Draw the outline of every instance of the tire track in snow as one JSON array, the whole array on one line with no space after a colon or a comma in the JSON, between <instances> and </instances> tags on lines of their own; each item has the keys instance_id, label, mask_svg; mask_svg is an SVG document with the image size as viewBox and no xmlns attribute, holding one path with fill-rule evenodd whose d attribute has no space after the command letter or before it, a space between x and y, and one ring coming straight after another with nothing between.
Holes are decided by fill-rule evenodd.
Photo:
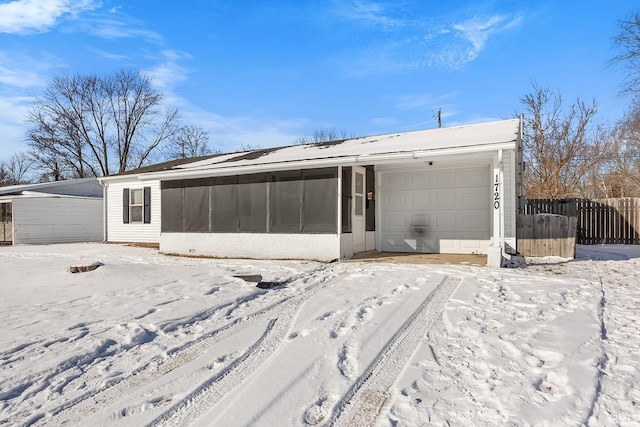
<instances>
[{"instance_id":1,"label":"tire track in snow","mask_svg":"<svg viewBox=\"0 0 640 427\"><path fill-rule=\"evenodd\" d=\"M601 294L598 309L598 316L600 324L600 338L601 356L598 360L596 365L598 372L593 398L590 404L588 413L584 424L588 426L591 425L591 421L594 416L596 408L602 394L603 381L608 367L609 357L607 350L607 329L605 319L605 310L607 301L605 289L606 285L598 268L596 262L592 263L597 274L600 286L600 292Z\"/></svg>"},{"instance_id":2,"label":"tire track in snow","mask_svg":"<svg viewBox=\"0 0 640 427\"><path fill-rule=\"evenodd\" d=\"M280 304L272 315L273 316L265 332L256 343L251 346L241 357L237 359L226 369L208 379L189 395L153 421L147 427L187 425L192 423L239 385L261 366L277 349L285 340L300 309L312 296L321 291L344 279L350 273L344 272L330 280L301 295L292 298L285 304Z\"/></svg>"},{"instance_id":3,"label":"tire track in snow","mask_svg":"<svg viewBox=\"0 0 640 427\"><path fill-rule=\"evenodd\" d=\"M374 425L376 420L383 408L389 401L391 388L404 369L420 342L441 314L447 301L453 294L462 279L455 277L445 277L432 293L427 297L383 348L363 373L338 403L334 409L332 417L324 426L367 426Z\"/></svg>"},{"instance_id":4,"label":"tire track in snow","mask_svg":"<svg viewBox=\"0 0 640 427\"><path fill-rule=\"evenodd\" d=\"M110 401L117 400L142 385L147 385L162 379L163 375L194 361L212 347L229 338L262 321L272 314L278 314L283 307L295 299L307 300L314 294L342 279L347 273L335 275L333 265L324 265L316 269L295 276L286 281L283 285L289 284L301 281L305 284L311 282L296 295L284 297L248 315L233 320L224 326L201 336L197 339L186 343L167 352L167 357L155 356L144 365L118 380L101 389L90 391L74 399L67 401L58 407L49 410L47 414L39 413L31 417L22 425L27 426L41 423L70 424L79 423L83 417L94 412L96 407ZM180 382L188 381L192 376L186 375L181 378ZM321 275L320 279L315 277Z\"/></svg>"}]
</instances>

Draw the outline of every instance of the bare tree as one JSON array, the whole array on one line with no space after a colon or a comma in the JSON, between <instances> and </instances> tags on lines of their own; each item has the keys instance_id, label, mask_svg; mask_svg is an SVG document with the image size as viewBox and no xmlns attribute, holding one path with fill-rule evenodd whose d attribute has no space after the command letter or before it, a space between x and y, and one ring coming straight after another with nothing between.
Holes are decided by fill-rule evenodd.
<instances>
[{"instance_id":1,"label":"bare tree","mask_svg":"<svg viewBox=\"0 0 640 427\"><path fill-rule=\"evenodd\" d=\"M316 129L311 135L299 137L296 139L295 143L300 145L335 141L345 140L354 137L342 129L339 133L334 129Z\"/></svg>"},{"instance_id":2,"label":"bare tree","mask_svg":"<svg viewBox=\"0 0 640 427\"><path fill-rule=\"evenodd\" d=\"M172 159L198 157L218 152L209 146L209 132L199 127L191 125L186 125L179 128L170 142L168 156Z\"/></svg>"},{"instance_id":3,"label":"bare tree","mask_svg":"<svg viewBox=\"0 0 640 427\"><path fill-rule=\"evenodd\" d=\"M521 101L525 109L525 120L523 140L524 158L526 165L524 181L525 193L528 198L562 198L582 195L586 177L590 171L598 167L608 148L606 139L601 138L597 129L591 129L594 116L598 110L596 102L587 103L579 99L567 109L563 109L561 95L546 88L542 88L534 83L532 93L524 96Z\"/></svg>"},{"instance_id":4,"label":"bare tree","mask_svg":"<svg viewBox=\"0 0 640 427\"><path fill-rule=\"evenodd\" d=\"M142 166L156 149L176 132L178 112L175 108L162 111L162 93L154 89L149 78L135 70L120 70L106 76L86 75L64 73L55 76L41 96L37 98L27 117L31 127L26 134L33 158L39 167L52 173L54 179L73 177L102 176Z\"/></svg>"},{"instance_id":5,"label":"bare tree","mask_svg":"<svg viewBox=\"0 0 640 427\"><path fill-rule=\"evenodd\" d=\"M609 189L610 189L608 197L621 197L640 196L640 104L636 103L617 124L612 133L612 147L610 154L607 170L607 176L610 182Z\"/></svg>"},{"instance_id":6,"label":"bare tree","mask_svg":"<svg viewBox=\"0 0 640 427\"><path fill-rule=\"evenodd\" d=\"M630 94L636 99L640 94L640 10L625 18L618 21L619 28L619 32L613 39L614 46L618 49L619 53L611 59L611 64L621 66L626 72L626 76L623 82L623 91Z\"/></svg>"},{"instance_id":7,"label":"bare tree","mask_svg":"<svg viewBox=\"0 0 640 427\"><path fill-rule=\"evenodd\" d=\"M13 155L6 161L0 161L0 186L28 183L27 175L31 168L32 160L28 155L22 152L20 152Z\"/></svg>"},{"instance_id":8,"label":"bare tree","mask_svg":"<svg viewBox=\"0 0 640 427\"><path fill-rule=\"evenodd\" d=\"M248 143L242 143L237 147L236 152L241 152L252 151L261 149L263 148L259 145L252 144Z\"/></svg>"}]
</instances>

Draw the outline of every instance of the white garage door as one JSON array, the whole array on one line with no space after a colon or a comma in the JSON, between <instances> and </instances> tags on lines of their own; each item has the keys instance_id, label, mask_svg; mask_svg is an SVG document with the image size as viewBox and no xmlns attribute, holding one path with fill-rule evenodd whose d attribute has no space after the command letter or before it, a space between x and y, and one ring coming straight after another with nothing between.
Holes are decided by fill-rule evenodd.
<instances>
[{"instance_id":1,"label":"white garage door","mask_svg":"<svg viewBox=\"0 0 640 427\"><path fill-rule=\"evenodd\" d=\"M486 253L489 245L490 233L490 198L492 194L490 189L489 166L408 172L381 172L380 177L380 234L382 251L416 252L429 253Z\"/></svg>"}]
</instances>

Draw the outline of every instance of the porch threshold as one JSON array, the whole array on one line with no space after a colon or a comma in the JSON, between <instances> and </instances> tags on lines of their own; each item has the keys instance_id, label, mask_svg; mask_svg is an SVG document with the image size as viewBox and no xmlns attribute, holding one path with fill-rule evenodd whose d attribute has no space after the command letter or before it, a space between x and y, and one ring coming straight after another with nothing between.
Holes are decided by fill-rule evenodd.
<instances>
[{"instance_id":1,"label":"porch threshold","mask_svg":"<svg viewBox=\"0 0 640 427\"><path fill-rule=\"evenodd\" d=\"M375 250L363 252L355 253L352 258L342 260L342 262L368 262L387 263L410 264L461 264L481 266L486 266L487 262L487 254L453 254L419 253L393 252L382 252Z\"/></svg>"}]
</instances>

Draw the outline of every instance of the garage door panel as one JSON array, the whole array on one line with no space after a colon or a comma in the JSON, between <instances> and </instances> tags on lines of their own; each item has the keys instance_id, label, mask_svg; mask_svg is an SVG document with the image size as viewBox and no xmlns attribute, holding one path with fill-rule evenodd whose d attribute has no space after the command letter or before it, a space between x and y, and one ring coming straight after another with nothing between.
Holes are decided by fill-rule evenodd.
<instances>
[{"instance_id":1,"label":"garage door panel","mask_svg":"<svg viewBox=\"0 0 640 427\"><path fill-rule=\"evenodd\" d=\"M409 182L407 183L410 188L424 188L428 186L430 181L430 177L428 173L416 173L409 175Z\"/></svg>"},{"instance_id":2,"label":"garage door panel","mask_svg":"<svg viewBox=\"0 0 640 427\"><path fill-rule=\"evenodd\" d=\"M431 204L429 198L430 200L430 193L427 191L417 191L413 193L409 192L408 191L407 198L409 201L407 208L411 210L424 210L428 208Z\"/></svg>"},{"instance_id":3,"label":"garage door panel","mask_svg":"<svg viewBox=\"0 0 640 427\"><path fill-rule=\"evenodd\" d=\"M390 172L381 174L380 197L382 201L380 226L381 250L398 251L466 253L477 252L485 253L490 239L490 200L491 192L488 166L446 170L430 170L422 172Z\"/></svg>"},{"instance_id":4,"label":"garage door panel","mask_svg":"<svg viewBox=\"0 0 640 427\"><path fill-rule=\"evenodd\" d=\"M441 172L435 173L435 180L436 188L445 188L449 187L453 184L455 184L455 176L453 172L447 172Z\"/></svg>"},{"instance_id":5,"label":"garage door panel","mask_svg":"<svg viewBox=\"0 0 640 427\"><path fill-rule=\"evenodd\" d=\"M392 174L394 175L387 175L383 181L383 186L393 189L402 189L406 187L406 177L403 175Z\"/></svg>"},{"instance_id":6,"label":"garage door panel","mask_svg":"<svg viewBox=\"0 0 640 427\"><path fill-rule=\"evenodd\" d=\"M459 182L464 185L469 185L474 186L478 185L488 178L488 173L486 168L474 168L461 171L459 175Z\"/></svg>"},{"instance_id":7,"label":"garage door panel","mask_svg":"<svg viewBox=\"0 0 640 427\"><path fill-rule=\"evenodd\" d=\"M438 252L438 246L439 244L436 239L424 239L408 238L402 235L386 233L382 237L383 245L388 248L387 251L404 252L412 252L433 253Z\"/></svg>"},{"instance_id":8,"label":"garage door panel","mask_svg":"<svg viewBox=\"0 0 640 427\"><path fill-rule=\"evenodd\" d=\"M434 193L434 197L435 203L431 208L439 210L446 209L453 209L456 205L456 200L455 193L449 192L438 192Z\"/></svg>"},{"instance_id":9,"label":"garage door panel","mask_svg":"<svg viewBox=\"0 0 640 427\"><path fill-rule=\"evenodd\" d=\"M435 215L435 228L438 229L444 229L449 230L454 228L456 224L455 223L455 217L449 214L445 214L447 215Z\"/></svg>"},{"instance_id":10,"label":"garage door panel","mask_svg":"<svg viewBox=\"0 0 640 427\"><path fill-rule=\"evenodd\" d=\"M457 194L457 206L468 207L477 210L482 209L487 210L489 206L489 198L490 196L487 192L475 189L470 191L468 190L464 190Z\"/></svg>"},{"instance_id":11,"label":"garage door panel","mask_svg":"<svg viewBox=\"0 0 640 427\"><path fill-rule=\"evenodd\" d=\"M383 194L382 199L382 206L384 210L393 211L404 210L406 206L405 197L405 193L402 191L393 191L388 193Z\"/></svg>"},{"instance_id":12,"label":"garage door panel","mask_svg":"<svg viewBox=\"0 0 640 427\"><path fill-rule=\"evenodd\" d=\"M486 215L474 214L463 214L458 216L459 220L457 225L464 229L474 229L472 230L482 229L488 220L488 218Z\"/></svg>"},{"instance_id":13,"label":"garage door panel","mask_svg":"<svg viewBox=\"0 0 640 427\"><path fill-rule=\"evenodd\" d=\"M406 222L405 213L401 212L395 212L393 213L389 213L385 218L383 226L385 230L399 232L404 232L406 229Z\"/></svg>"}]
</instances>

